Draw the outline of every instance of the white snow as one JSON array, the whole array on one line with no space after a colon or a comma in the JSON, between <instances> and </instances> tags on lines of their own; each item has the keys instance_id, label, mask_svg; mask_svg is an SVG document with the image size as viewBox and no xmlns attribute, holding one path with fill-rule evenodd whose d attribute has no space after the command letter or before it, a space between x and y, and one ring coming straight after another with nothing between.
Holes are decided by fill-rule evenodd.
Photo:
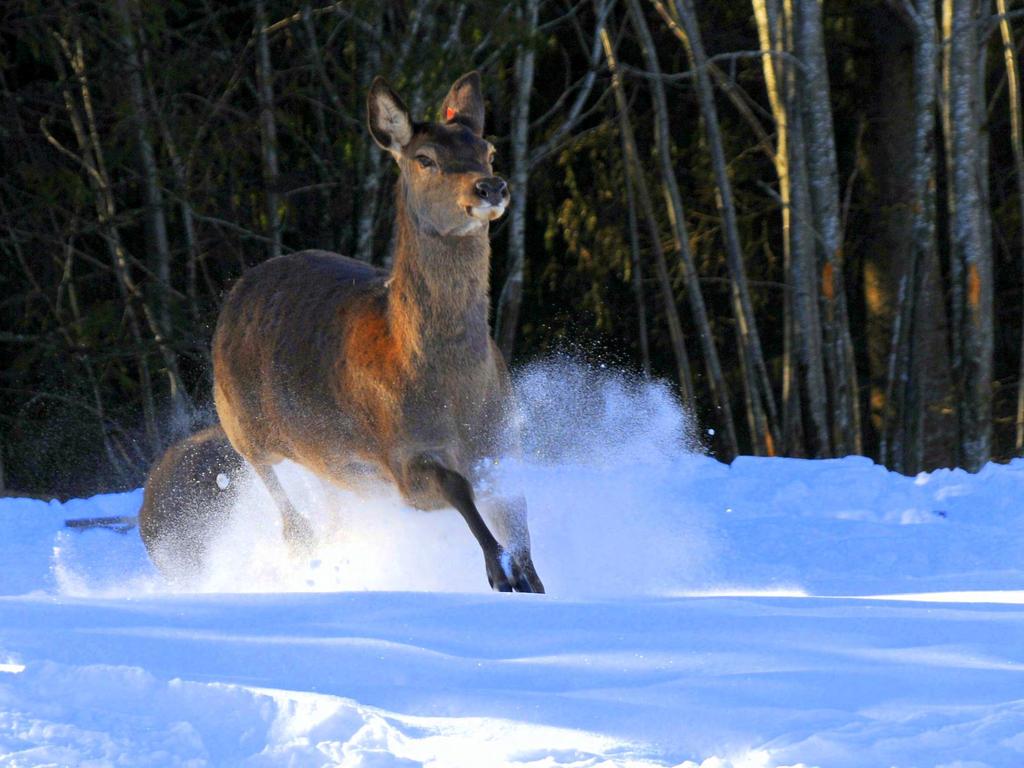
<instances>
[{"instance_id":1,"label":"white snow","mask_svg":"<svg viewBox=\"0 0 1024 768\"><path fill-rule=\"evenodd\" d=\"M1024 766L1024 461L987 466L977 475L946 469L907 479L859 457L821 461L740 457L729 467L700 454L691 429L664 388L560 361L530 368L519 377L525 450L521 460L504 459L494 466L494 485L522 489L528 500L535 561L548 595L490 594L480 552L458 514L409 511L387 488L367 499L328 489L295 466L280 467L281 478L324 542L309 562L290 561L269 498L251 479L243 484L234 520L215 543L213 562L188 592L176 591L151 567L137 533L64 529L67 518L135 514L142 491L60 503L0 498L0 765L452 766L770 768L783 766L937 768Z\"/></svg>"}]
</instances>

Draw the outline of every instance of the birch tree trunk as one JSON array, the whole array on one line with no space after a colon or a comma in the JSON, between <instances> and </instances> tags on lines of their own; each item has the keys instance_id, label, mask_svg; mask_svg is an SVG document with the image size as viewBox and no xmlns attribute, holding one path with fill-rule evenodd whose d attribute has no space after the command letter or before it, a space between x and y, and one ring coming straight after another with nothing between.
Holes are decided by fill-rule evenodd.
<instances>
[{"instance_id":1,"label":"birch tree trunk","mask_svg":"<svg viewBox=\"0 0 1024 768\"><path fill-rule=\"evenodd\" d=\"M527 39L519 48L516 55L515 76L516 89L511 128L512 165L507 275L499 298L495 334L498 345L509 362L512 357L522 299L525 263L525 227L530 158L529 153L530 101L535 70L534 34L537 26L540 0L526 0L521 12Z\"/></svg>"},{"instance_id":2,"label":"birch tree trunk","mask_svg":"<svg viewBox=\"0 0 1024 768\"><path fill-rule=\"evenodd\" d=\"M978 4L976 0L944 0L948 34L948 72L945 84L945 97L948 104L947 139L950 155L948 166L951 209L949 215L951 258L958 284L955 298L959 303L959 349L962 396L960 402L960 459L967 470L976 471L991 457L991 401L993 340L991 243L985 238L987 212L984 208L985 195L980 187L987 179L987 169L980 152L982 142L977 89L980 59L978 45Z\"/></svg>"},{"instance_id":3,"label":"birch tree trunk","mask_svg":"<svg viewBox=\"0 0 1024 768\"><path fill-rule=\"evenodd\" d=\"M802 148L808 163L807 173L813 206L814 226L818 239L821 306L824 317L825 355L831 386L832 435L837 455L862 452L856 366L849 326L845 287L837 164L824 37L818 0L797 0L796 54L803 67L798 78L800 97L803 108L805 139Z\"/></svg>"},{"instance_id":4,"label":"birch tree trunk","mask_svg":"<svg viewBox=\"0 0 1024 768\"><path fill-rule=\"evenodd\" d=\"M271 259L281 254L281 224L279 212L279 180L276 120L274 114L273 75L266 29L267 21L264 0L257 0L255 4L257 49L257 93L259 105L264 183L265 213L267 219L268 255Z\"/></svg>"},{"instance_id":5,"label":"birch tree trunk","mask_svg":"<svg viewBox=\"0 0 1024 768\"><path fill-rule=\"evenodd\" d=\"M700 285L699 277L690 247L683 203L672 161L668 106L661 77L661 70L653 39L638 0L627 0L631 19L638 36L647 71L654 75L649 81L655 109L655 144L660 166L666 206L682 268L688 298L701 345L717 422L716 435L722 434L720 438L725 460L729 461L739 453L728 388L721 367Z\"/></svg>"},{"instance_id":6,"label":"birch tree trunk","mask_svg":"<svg viewBox=\"0 0 1024 768\"><path fill-rule=\"evenodd\" d=\"M817 285L811 220L810 201L802 139L802 128L797 109L793 67L786 59L792 54L793 14L790 0L753 0L761 47L764 76L776 124L777 136L775 158L783 216L784 258L788 287L786 310L787 343L784 355L783 410L783 430L787 453L797 453L804 447L795 442L801 430L801 410L808 415L807 436L810 444L805 447L814 456L826 456L831 452L828 424ZM801 409L799 387L802 382L807 408ZM793 357L794 350L798 356L800 377L796 375Z\"/></svg>"},{"instance_id":7,"label":"birch tree trunk","mask_svg":"<svg viewBox=\"0 0 1024 768\"><path fill-rule=\"evenodd\" d=\"M661 239L647 182L644 175L628 113L628 105L618 68L617 59L606 28L602 26L600 35L612 81L612 89L616 104L625 160L649 233L650 244L654 255L656 272L668 325L671 344L675 358L681 398L687 407L693 409L695 405L693 383L684 339L664 253L661 247Z\"/></svg>"},{"instance_id":8,"label":"birch tree trunk","mask_svg":"<svg viewBox=\"0 0 1024 768\"><path fill-rule=\"evenodd\" d=\"M937 55L935 10L933 0L918 0L912 20L915 40L914 155L910 273L911 296L903 315L907 330L906 370L901 376L904 443L903 470L912 473L925 469L927 430L930 435L939 435L942 443L946 431L939 422L941 417L927 418L927 413L948 389L943 365L935 365L946 356L945 323L933 316L935 307L942 307L936 231L936 123ZM944 455L931 461L943 461Z\"/></svg>"}]
</instances>

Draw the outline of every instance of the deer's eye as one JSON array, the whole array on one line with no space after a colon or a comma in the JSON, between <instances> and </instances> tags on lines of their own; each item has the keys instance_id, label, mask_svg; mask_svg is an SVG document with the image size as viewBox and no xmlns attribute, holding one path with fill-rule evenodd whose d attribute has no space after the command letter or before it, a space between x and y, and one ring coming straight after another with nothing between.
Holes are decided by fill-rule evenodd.
<instances>
[{"instance_id":1,"label":"deer's eye","mask_svg":"<svg viewBox=\"0 0 1024 768\"><path fill-rule=\"evenodd\" d=\"M437 166L436 162L428 156L421 154L415 157L416 160L422 168L426 169L433 168Z\"/></svg>"}]
</instances>

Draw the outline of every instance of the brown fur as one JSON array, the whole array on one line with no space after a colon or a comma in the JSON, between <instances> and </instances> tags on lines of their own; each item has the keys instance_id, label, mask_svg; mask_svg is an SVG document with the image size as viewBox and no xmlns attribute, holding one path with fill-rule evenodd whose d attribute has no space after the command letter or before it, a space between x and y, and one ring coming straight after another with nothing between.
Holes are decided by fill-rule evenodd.
<instances>
[{"instance_id":1,"label":"brown fur","mask_svg":"<svg viewBox=\"0 0 1024 768\"><path fill-rule=\"evenodd\" d=\"M368 465L396 484L406 501L424 510L453 505L462 513L482 548L493 587L543 591L530 560L524 506L520 499L497 500L495 514L506 540L503 549L482 522L468 481L478 460L508 450L509 379L501 355L490 338L488 319L489 259L488 219L503 212L507 197L503 182L492 174L490 162L493 148L481 138L483 114L476 73L458 80L444 106L455 110L455 121L412 125L399 99L379 80L370 94L370 133L396 158L401 174L396 190L397 239L391 275L364 263L325 251L306 251L269 260L245 274L223 304L213 343L216 407L229 439L264 479L282 510L286 535L296 544L309 534L268 467L289 458L339 486L353 486L365 473L358 468ZM497 563L506 549L512 554L511 572Z\"/></svg>"},{"instance_id":2,"label":"brown fur","mask_svg":"<svg viewBox=\"0 0 1024 768\"><path fill-rule=\"evenodd\" d=\"M205 562L210 542L228 517L243 470L244 460L232 447L224 431L217 425L202 431L171 446L152 469L146 482L143 505L139 513L140 534L152 561L164 575L177 581L186 580L200 571ZM222 473L230 483L223 490L216 480Z\"/></svg>"}]
</instances>

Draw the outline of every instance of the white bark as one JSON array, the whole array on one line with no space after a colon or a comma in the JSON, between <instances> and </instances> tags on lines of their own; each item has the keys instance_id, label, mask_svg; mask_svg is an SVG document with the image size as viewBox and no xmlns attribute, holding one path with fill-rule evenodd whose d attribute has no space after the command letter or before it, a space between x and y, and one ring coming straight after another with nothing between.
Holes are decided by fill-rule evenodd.
<instances>
[{"instance_id":1,"label":"white bark","mask_svg":"<svg viewBox=\"0 0 1024 768\"><path fill-rule=\"evenodd\" d=\"M980 59L978 47L978 3L974 0L945 0L944 16L947 22L949 54L945 96L948 103L947 140L950 155L949 180L951 210L949 218L951 257L958 278L960 370L962 388L960 402L960 459L966 468L975 472L991 457L991 404L993 332L992 321L992 280L991 247L987 239L985 196L981 186L987 179L987 166L980 152L982 139L977 99L983 98L977 88Z\"/></svg>"}]
</instances>

